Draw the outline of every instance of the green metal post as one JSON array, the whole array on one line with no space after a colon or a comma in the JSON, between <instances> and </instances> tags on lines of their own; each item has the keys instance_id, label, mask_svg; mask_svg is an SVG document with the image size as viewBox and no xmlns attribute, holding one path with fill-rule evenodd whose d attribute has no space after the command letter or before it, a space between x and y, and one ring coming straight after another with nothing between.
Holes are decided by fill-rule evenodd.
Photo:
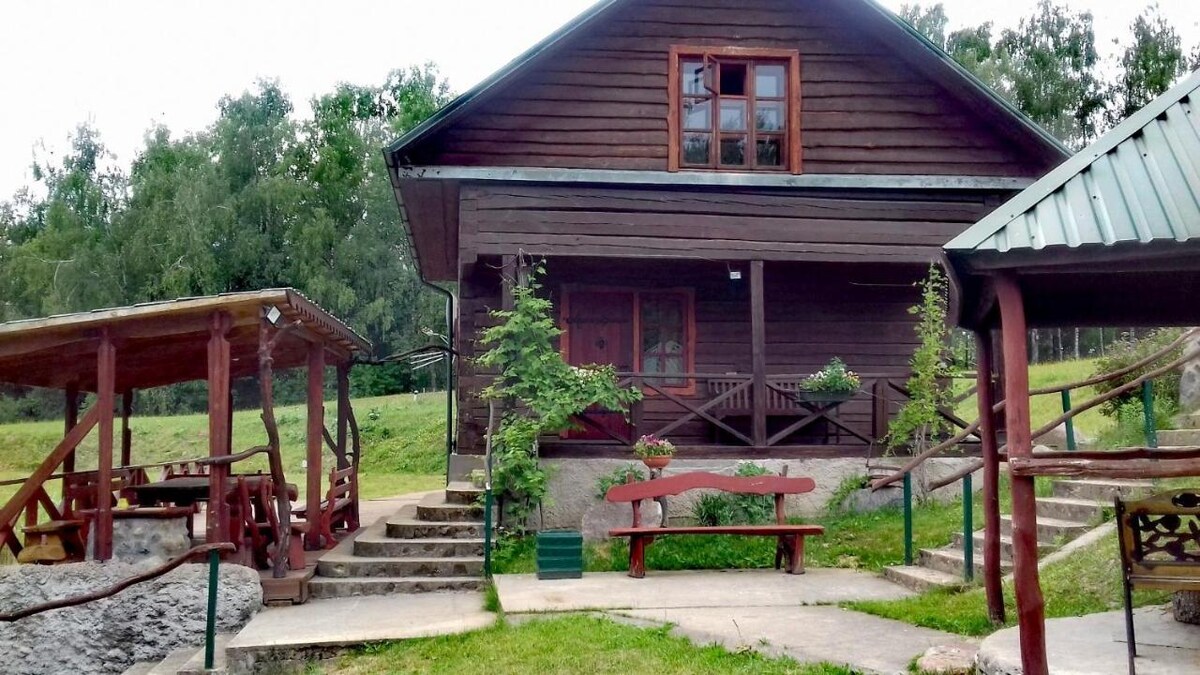
<instances>
[{"instance_id":1,"label":"green metal post","mask_svg":"<svg viewBox=\"0 0 1200 675\"><path fill-rule=\"evenodd\" d=\"M971 582L974 577L974 539L973 516L973 481L971 473L963 477L963 523L964 577L966 581Z\"/></svg>"},{"instance_id":2,"label":"green metal post","mask_svg":"<svg viewBox=\"0 0 1200 675\"><path fill-rule=\"evenodd\" d=\"M205 669L209 671L213 670L215 657L215 639L217 604L217 592L219 565L219 553L216 549L209 552L209 569L208 592L205 644Z\"/></svg>"},{"instance_id":3,"label":"green metal post","mask_svg":"<svg viewBox=\"0 0 1200 675\"><path fill-rule=\"evenodd\" d=\"M903 493L904 533L904 555L905 565L910 566L913 564L913 543L912 534L913 530L912 515L912 484L911 473L905 473L903 480Z\"/></svg>"},{"instance_id":4,"label":"green metal post","mask_svg":"<svg viewBox=\"0 0 1200 675\"><path fill-rule=\"evenodd\" d=\"M1065 423L1066 427L1066 434L1067 450L1072 451L1077 451L1077 444L1074 427L1073 418L1068 418ZM1063 390L1061 394L1063 414L1067 413L1072 409L1070 390Z\"/></svg>"},{"instance_id":5,"label":"green metal post","mask_svg":"<svg viewBox=\"0 0 1200 675\"><path fill-rule=\"evenodd\" d=\"M1152 448L1158 448L1158 443L1154 410L1154 399L1153 382L1148 380L1142 384L1142 398L1144 417L1144 430L1147 447Z\"/></svg>"}]
</instances>

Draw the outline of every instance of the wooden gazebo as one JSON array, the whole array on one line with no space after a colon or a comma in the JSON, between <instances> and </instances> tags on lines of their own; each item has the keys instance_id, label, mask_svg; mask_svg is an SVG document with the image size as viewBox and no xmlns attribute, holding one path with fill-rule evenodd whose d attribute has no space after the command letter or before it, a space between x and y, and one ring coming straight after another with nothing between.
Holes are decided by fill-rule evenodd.
<instances>
[{"instance_id":1,"label":"wooden gazebo","mask_svg":"<svg viewBox=\"0 0 1200 675\"><path fill-rule=\"evenodd\" d=\"M979 401L985 468L986 543L985 562L989 608L1001 607L999 564L999 514L996 490L1001 460L992 413L998 386L1002 384L1008 461L1012 482L1015 582L1024 674L1047 674L1043 599L1039 584L1034 479L1039 474L1102 477L1151 477L1200 475L1200 449L1141 450L1092 456L1032 453L1029 401L1027 328L1055 326L1137 326L1200 325L1200 141L1200 125L1192 106L1200 91L1199 71L945 246L954 275L958 323L977 333L980 378Z\"/></svg>"},{"instance_id":2,"label":"wooden gazebo","mask_svg":"<svg viewBox=\"0 0 1200 675\"><path fill-rule=\"evenodd\" d=\"M208 456L206 470L209 509L205 537L209 543L231 541L228 492L231 461L238 458L232 446L232 380L253 375L264 379L264 417L270 417L270 375L273 370L307 367L307 461L305 491L306 514L319 513L323 494L322 452L327 439L340 465L358 461L347 449L350 422L349 369L356 356L370 354L370 345L349 327L292 289L279 289L191 298L0 324L0 383L62 390L65 396L65 437L0 510L0 545L19 553L18 520L24 512L27 529L40 511L52 517L60 511L43 487L48 480L76 475L76 448L94 427L98 430L98 462L91 485L95 485L94 508L87 513L94 546L90 553L97 561L112 558L114 482L134 466L129 425L134 391L202 379L208 383ZM323 393L325 367L336 366L338 399L335 435L325 430ZM305 542L310 549L327 545L318 529L307 528ZM81 393L95 394L95 403L80 416L79 401ZM114 448L114 427L119 417L123 429ZM270 442L277 456L278 438L269 427Z\"/></svg>"}]
</instances>

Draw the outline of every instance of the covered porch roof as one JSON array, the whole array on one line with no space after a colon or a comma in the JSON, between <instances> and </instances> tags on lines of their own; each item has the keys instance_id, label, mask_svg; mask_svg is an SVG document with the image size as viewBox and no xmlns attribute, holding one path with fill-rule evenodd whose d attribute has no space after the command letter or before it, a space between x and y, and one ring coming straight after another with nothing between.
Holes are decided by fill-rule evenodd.
<instances>
[{"instance_id":1,"label":"covered porch roof","mask_svg":"<svg viewBox=\"0 0 1200 675\"><path fill-rule=\"evenodd\" d=\"M215 313L228 316L232 376L238 378L258 372L259 329L265 313L277 308L279 325L296 324L280 341L273 353L275 367L283 370L306 364L310 344L322 344L331 363L343 363L371 353L371 345L344 323L293 289L274 289L149 303L0 324L0 383L94 392L97 388L97 351L105 332L116 346L121 364L116 373L116 391L141 389L206 378L210 327Z\"/></svg>"},{"instance_id":2,"label":"covered porch roof","mask_svg":"<svg viewBox=\"0 0 1200 675\"><path fill-rule=\"evenodd\" d=\"M1005 273L1014 277L1026 300L1026 317L1030 325L1190 325L1200 322L1200 306L1193 301L1200 288L1200 124L1193 107L1200 87L1200 70L946 245L946 252L961 284L960 323L970 328L995 324L995 297L985 280Z\"/></svg>"}]
</instances>

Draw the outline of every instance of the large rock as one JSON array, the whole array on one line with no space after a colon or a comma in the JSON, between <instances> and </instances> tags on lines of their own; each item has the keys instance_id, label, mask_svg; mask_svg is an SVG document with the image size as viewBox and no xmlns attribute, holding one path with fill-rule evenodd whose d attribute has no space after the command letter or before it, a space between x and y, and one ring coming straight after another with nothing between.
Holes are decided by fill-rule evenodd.
<instances>
[{"instance_id":1,"label":"large rock","mask_svg":"<svg viewBox=\"0 0 1200 675\"><path fill-rule=\"evenodd\" d=\"M935 646L926 651L916 662L916 671L922 675L972 675L975 671L975 658L979 648L975 645L964 643L950 645Z\"/></svg>"},{"instance_id":2,"label":"large rock","mask_svg":"<svg viewBox=\"0 0 1200 675\"><path fill-rule=\"evenodd\" d=\"M632 527L632 507L627 503L598 502L585 512L582 521L582 532L584 540L590 542L604 541L608 539L608 533L611 529ZM662 512L661 505L655 501L645 501L641 507L642 527L658 526L661 522Z\"/></svg>"},{"instance_id":3,"label":"large rock","mask_svg":"<svg viewBox=\"0 0 1200 675\"><path fill-rule=\"evenodd\" d=\"M1180 408L1185 414L1200 410L1200 360L1193 360L1182 366L1179 388ZM1183 353L1188 354L1200 349L1200 334L1186 341Z\"/></svg>"},{"instance_id":4,"label":"large rock","mask_svg":"<svg viewBox=\"0 0 1200 675\"><path fill-rule=\"evenodd\" d=\"M855 513L866 513L888 508L901 507L903 503L903 488L897 484L874 491L867 489L862 489L849 493L840 506L842 510Z\"/></svg>"},{"instance_id":5,"label":"large rock","mask_svg":"<svg viewBox=\"0 0 1200 675\"><path fill-rule=\"evenodd\" d=\"M55 610L11 623L0 623L0 662L6 675L39 675L51 673L120 673L136 662L160 660L172 650L204 644L207 597L207 564L187 564L159 578L133 586L115 596L76 607ZM92 562L48 567L29 565L0 567L0 612L7 612L59 598L72 597L109 586L144 571L146 567L119 562L99 563ZM217 632L237 632L262 605L261 586L257 572L241 565L223 564L219 574Z\"/></svg>"},{"instance_id":6,"label":"large rock","mask_svg":"<svg viewBox=\"0 0 1200 675\"><path fill-rule=\"evenodd\" d=\"M1051 447L1058 450L1068 450L1066 427L1065 423L1059 425L1050 431L1034 440L1039 444ZM1081 448L1090 444L1091 440L1076 427L1074 433L1077 447Z\"/></svg>"},{"instance_id":7,"label":"large rock","mask_svg":"<svg viewBox=\"0 0 1200 675\"><path fill-rule=\"evenodd\" d=\"M1172 607L1175 620L1179 622L1191 624L1200 625L1200 592L1192 591L1181 591L1174 594L1172 600Z\"/></svg>"},{"instance_id":8,"label":"large rock","mask_svg":"<svg viewBox=\"0 0 1200 675\"><path fill-rule=\"evenodd\" d=\"M142 563L161 564L187 552L192 545L187 534L185 518L122 518L113 521L113 558L118 561L137 564ZM88 556L90 560L95 547L94 536L96 528L92 528L87 545Z\"/></svg>"}]
</instances>

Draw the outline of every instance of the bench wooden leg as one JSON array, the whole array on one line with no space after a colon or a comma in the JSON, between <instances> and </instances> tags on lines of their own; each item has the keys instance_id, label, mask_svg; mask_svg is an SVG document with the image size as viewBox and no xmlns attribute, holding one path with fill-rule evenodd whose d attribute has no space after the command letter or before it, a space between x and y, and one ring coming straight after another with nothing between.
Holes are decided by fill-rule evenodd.
<instances>
[{"instance_id":1,"label":"bench wooden leg","mask_svg":"<svg viewBox=\"0 0 1200 675\"><path fill-rule=\"evenodd\" d=\"M791 543L789 548L791 554L789 559L788 574L805 574L804 561L804 535L793 535L790 537Z\"/></svg>"},{"instance_id":2,"label":"bench wooden leg","mask_svg":"<svg viewBox=\"0 0 1200 675\"><path fill-rule=\"evenodd\" d=\"M647 542L645 537L633 535L630 540L629 576L633 578L644 578L645 574L645 550Z\"/></svg>"}]
</instances>

